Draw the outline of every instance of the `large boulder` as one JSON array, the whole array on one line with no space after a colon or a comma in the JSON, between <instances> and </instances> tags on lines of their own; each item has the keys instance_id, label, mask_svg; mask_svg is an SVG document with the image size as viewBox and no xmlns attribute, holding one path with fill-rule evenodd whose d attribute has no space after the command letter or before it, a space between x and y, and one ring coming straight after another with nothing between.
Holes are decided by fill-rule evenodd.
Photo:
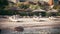
<instances>
[{"instance_id":1,"label":"large boulder","mask_svg":"<svg viewBox=\"0 0 60 34\"><path fill-rule=\"evenodd\" d=\"M25 29L21 26L17 27L15 27L14 30L19 32L23 32L24 30Z\"/></svg>"}]
</instances>

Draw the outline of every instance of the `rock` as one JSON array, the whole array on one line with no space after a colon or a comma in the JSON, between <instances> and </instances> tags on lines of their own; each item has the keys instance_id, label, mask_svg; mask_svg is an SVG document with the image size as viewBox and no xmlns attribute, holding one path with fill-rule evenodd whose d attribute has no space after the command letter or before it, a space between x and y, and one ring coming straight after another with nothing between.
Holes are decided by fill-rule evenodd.
<instances>
[{"instance_id":1,"label":"rock","mask_svg":"<svg viewBox=\"0 0 60 34\"><path fill-rule=\"evenodd\" d=\"M0 28L0 34L2 30Z\"/></svg>"},{"instance_id":2,"label":"rock","mask_svg":"<svg viewBox=\"0 0 60 34\"><path fill-rule=\"evenodd\" d=\"M23 32L24 30L25 29L21 26L17 27L15 27L14 30L19 32Z\"/></svg>"}]
</instances>

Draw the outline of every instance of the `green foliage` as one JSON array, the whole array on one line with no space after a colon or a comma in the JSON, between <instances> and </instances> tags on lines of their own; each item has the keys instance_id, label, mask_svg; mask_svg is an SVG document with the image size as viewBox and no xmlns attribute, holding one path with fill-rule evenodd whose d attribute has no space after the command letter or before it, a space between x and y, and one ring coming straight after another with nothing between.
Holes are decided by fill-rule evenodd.
<instances>
[{"instance_id":1,"label":"green foliage","mask_svg":"<svg viewBox=\"0 0 60 34\"><path fill-rule=\"evenodd\" d=\"M58 12L57 15L60 16L60 12Z\"/></svg>"},{"instance_id":2,"label":"green foliage","mask_svg":"<svg viewBox=\"0 0 60 34\"><path fill-rule=\"evenodd\" d=\"M59 10L60 9L60 5L54 5L53 9L55 9Z\"/></svg>"},{"instance_id":3,"label":"green foliage","mask_svg":"<svg viewBox=\"0 0 60 34\"><path fill-rule=\"evenodd\" d=\"M60 16L60 5L54 5L53 9L59 10L58 11L57 16Z\"/></svg>"},{"instance_id":4,"label":"green foliage","mask_svg":"<svg viewBox=\"0 0 60 34\"><path fill-rule=\"evenodd\" d=\"M36 9L40 9L39 5L32 5L32 4L28 7L34 10Z\"/></svg>"},{"instance_id":5,"label":"green foliage","mask_svg":"<svg viewBox=\"0 0 60 34\"><path fill-rule=\"evenodd\" d=\"M19 6L21 9L25 9L29 8L29 5L27 3L26 5L22 4Z\"/></svg>"},{"instance_id":6,"label":"green foliage","mask_svg":"<svg viewBox=\"0 0 60 34\"><path fill-rule=\"evenodd\" d=\"M6 5L8 5L8 1L6 0L0 0L0 7L1 9L5 8Z\"/></svg>"},{"instance_id":7,"label":"green foliage","mask_svg":"<svg viewBox=\"0 0 60 34\"><path fill-rule=\"evenodd\" d=\"M17 12L12 10L0 10L0 15L13 15L17 14Z\"/></svg>"}]
</instances>

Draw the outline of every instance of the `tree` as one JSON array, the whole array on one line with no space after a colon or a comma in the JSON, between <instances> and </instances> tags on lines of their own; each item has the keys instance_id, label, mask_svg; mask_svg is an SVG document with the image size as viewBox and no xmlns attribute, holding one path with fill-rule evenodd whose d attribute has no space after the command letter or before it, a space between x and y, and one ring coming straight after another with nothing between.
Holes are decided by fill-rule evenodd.
<instances>
[{"instance_id":1,"label":"tree","mask_svg":"<svg viewBox=\"0 0 60 34\"><path fill-rule=\"evenodd\" d=\"M23 5L25 4L21 4L19 7L22 9L26 9L29 8L29 4Z\"/></svg>"},{"instance_id":2,"label":"tree","mask_svg":"<svg viewBox=\"0 0 60 34\"><path fill-rule=\"evenodd\" d=\"M54 5L53 9L55 9L60 10L60 5Z\"/></svg>"},{"instance_id":3,"label":"tree","mask_svg":"<svg viewBox=\"0 0 60 34\"><path fill-rule=\"evenodd\" d=\"M48 3L43 1L44 2L39 2L38 0L38 5L39 5L41 9L48 10L49 8L49 4Z\"/></svg>"},{"instance_id":4,"label":"tree","mask_svg":"<svg viewBox=\"0 0 60 34\"><path fill-rule=\"evenodd\" d=\"M8 0L0 0L0 9L6 8L5 7L7 4L8 6Z\"/></svg>"},{"instance_id":5,"label":"tree","mask_svg":"<svg viewBox=\"0 0 60 34\"><path fill-rule=\"evenodd\" d=\"M34 9L32 10L39 9L40 9L40 6L38 5L34 5L30 4L29 8Z\"/></svg>"}]
</instances>

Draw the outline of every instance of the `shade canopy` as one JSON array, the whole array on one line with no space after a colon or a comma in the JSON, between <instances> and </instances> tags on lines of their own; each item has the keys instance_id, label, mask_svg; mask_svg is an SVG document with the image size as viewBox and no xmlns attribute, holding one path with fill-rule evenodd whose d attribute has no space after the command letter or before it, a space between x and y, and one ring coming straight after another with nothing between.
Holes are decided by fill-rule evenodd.
<instances>
[{"instance_id":1,"label":"shade canopy","mask_svg":"<svg viewBox=\"0 0 60 34\"><path fill-rule=\"evenodd\" d=\"M53 9L51 10L47 11L49 12L59 12L57 10Z\"/></svg>"},{"instance_id":2,"label":"shade canopy","mask_svg":"<svg viewBox=\"0 0 60 34\"><path fill-rule=\"evenodd\" d=\"M38 10L34 10L31 12L45 12L47 11L40 9L36 9Z\"/></svg>"}]
</instances>

